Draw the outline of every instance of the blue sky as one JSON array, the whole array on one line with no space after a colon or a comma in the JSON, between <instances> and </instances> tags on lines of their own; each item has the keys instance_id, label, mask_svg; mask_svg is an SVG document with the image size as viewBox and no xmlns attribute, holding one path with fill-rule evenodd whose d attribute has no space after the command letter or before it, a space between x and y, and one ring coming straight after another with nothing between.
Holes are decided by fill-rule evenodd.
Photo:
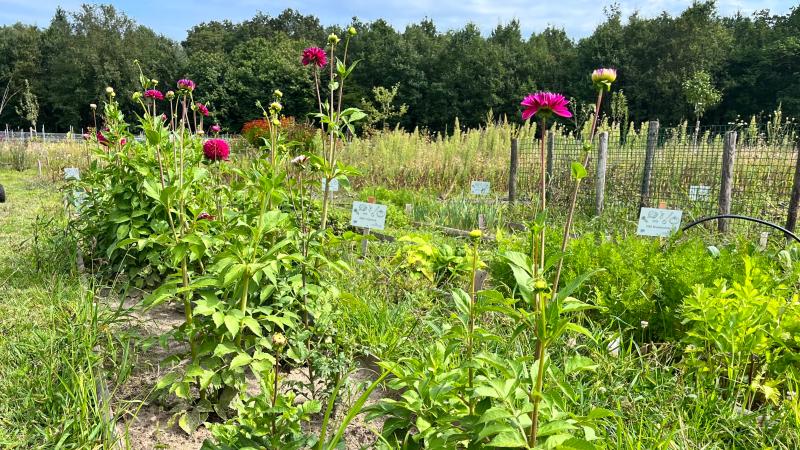
<instances>
[{"instance_id":1,"label":"blue sky","mask_svg":"<svg viewBox=\"0 0 800 450\"><path fill-rule=\"evenodd\" d=\"M273 16L288 7L318 16L324 24L347 24L354 15L365 21L384 18L401 31L407 25L429 16L440 30L459 28L469 21L477 24L486 35L498 24L519 18L525 36L542 30L550 25L565 29L570 36L577 38L589 35L596 25L604 20L603 6L611 4L614 0L562 0L558 1L514 0L495 1L489 0L355 0L333 1L307 0L217 0L203 1L126 0L111 2L138 22L177 40L182 40L191 26L204 21L228 19L238 21L252 17L258 10ZM20 21L46 27L58 5L70 10L76 10L86 0L0 0L0 24L8 24ZM768 9L775 13L784 14L797 4L790 0L718 0L717 4L721 15L731 15L739 11L748 15L757 10ZM636 11L645 16L650 17L665 11L675 15L693 2L691 0L618 0L624 16Z\"/></svg>"}]
</instances>

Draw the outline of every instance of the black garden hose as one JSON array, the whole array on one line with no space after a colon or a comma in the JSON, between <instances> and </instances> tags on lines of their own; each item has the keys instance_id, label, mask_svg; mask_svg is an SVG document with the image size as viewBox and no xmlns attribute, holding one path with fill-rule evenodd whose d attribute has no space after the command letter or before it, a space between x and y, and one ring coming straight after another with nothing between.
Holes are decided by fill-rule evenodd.
<instances>
[{"instance_id":1,"label":"black garden hose","mask_svg":"<svg viewBox=\"0 0 800 450\"><path fill-rule=\"evenodd\" d=\"M728 214L724 214L722 215L710 216L696 220L684 226L682 230L683 232L701 223L717 219L737 219L749 221L768 226L783 232L787 237L791 238L800 243L800 237L799 237L791 231L785 228L770 222L760 219L747 216Z\"/></svg>"}]
</instances>

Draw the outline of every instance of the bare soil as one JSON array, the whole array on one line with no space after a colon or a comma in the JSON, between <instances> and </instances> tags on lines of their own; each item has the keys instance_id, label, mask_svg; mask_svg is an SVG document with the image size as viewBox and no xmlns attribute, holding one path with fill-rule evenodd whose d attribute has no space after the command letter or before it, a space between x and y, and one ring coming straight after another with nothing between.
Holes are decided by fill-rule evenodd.
<instances>
[{"instance_id":1,"label":"bare soil","mask_svg":"<svg viewBox=\"0 0 800 450\"><path fill-rule=\"evenodd\" d=\"M171 344L165 349L157 344L136 352L133 371L124 384L111 392L112 410L119 416L117 428L120 449L149 450L171 449L180 450L198 450L205 439L211 438L210 432L202 425L191 437L178 427L173 418L181 403L174 396L156 395L153 391L157 382L170 367L162 367L161 362L167 357L185 350L185 345ZM159 336L183 324L182 305L164 304L147 312L133 312L131 322L126 326L144 338ZM337 402L332 423L329 428L335 427L345 417L350 406L362 392L359 387L378 377L378 373L374 365L366 361L357 361L358 369L352 372ZM344 438L347 450L372 449L376 439L376 433L382 428L382 421L378 420L367 423L364 412L355 417L346 430ZM285 377L284 381L306 381L307 368L291 370ZM377 403L386 393L379 387L370 396L365 406ZM321 414L307 427L310 432L318 432L321 426ZM259 388L255 378L250 378L248 393L252 395L258 394ZM125 307L132 307L140 300L135 296L129 296L125 302Z\"/></svg>"}]
</instances>

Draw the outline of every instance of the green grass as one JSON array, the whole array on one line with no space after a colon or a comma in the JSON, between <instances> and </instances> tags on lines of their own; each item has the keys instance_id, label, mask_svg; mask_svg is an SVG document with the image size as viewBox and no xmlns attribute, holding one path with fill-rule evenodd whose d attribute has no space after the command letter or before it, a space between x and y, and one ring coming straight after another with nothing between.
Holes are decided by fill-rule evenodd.
<instances>
[{"instance_id":1,"label":"green grass","mask_svg":"<svg viewBox=\"0 0 800 450\"><path fill-rule=\"evenodd\" d=\"M52 184L39 183L34 172L15 172L0 169L0 183L5 186L7 202L0 205L0 400L0 449L56 448L110 448L112 442L113 418L99 394L106 386L105 373L115 373L119 379L127 373L124 367L117 366L112 355L121 351L110 327L117 317L97 303L74 268L74 246L65 231L66 222L60 202L60 195Z\"/></svg>"}]
</instances>

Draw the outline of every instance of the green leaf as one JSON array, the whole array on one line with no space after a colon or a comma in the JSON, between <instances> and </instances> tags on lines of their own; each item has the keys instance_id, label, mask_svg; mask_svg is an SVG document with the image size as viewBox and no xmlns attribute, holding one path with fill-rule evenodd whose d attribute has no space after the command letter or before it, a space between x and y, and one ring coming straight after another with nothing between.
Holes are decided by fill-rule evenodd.
<instances>
[{"instance_id":1,"label":"green leaf","mask_svg":"<svg viewBox=\"0 0 800 450\"><path fill-rule=\"evenodd\" d=\"M571 164L571 175L573 179L580 180L587 176L587 171L585 167L581 163L577 161L573 161Z\"/></svg>"},{"instance_id":2,"label":"green leaf","mask_svg":"<svg viewBox=\"0 0 800 450\"><path fill-rule=\"evenodd\" d=\"M262 336L261 327L257 320L250 316L248 316L242 319L242 324L253 332L256 336Z\"/></svg>"},{"instance_id":3,"label":"green leaf","mask_svg":"<svg viewBox=\"0 0 800 450\"><path fill-rule=\"evenodd\" d=\"M214 356L221 357L226 355L237 351L235 344L230 341L224 341L219 343L214 350Z\"/></svg>"},{"instance_id":4,"label":"green leaf","mask_svg":"<svg viewBox=\"0 0 800 450\"><path fill-rule=\"evenodd\" d=\"M129 224L122 224L117 228L116 233L117 240L121 240L126 238L129 236L130 226Z\"/></svg>"},{"instance_id":5,"label":"green leaf","mask_svg":"<svg viewBox=\"0 0 800 450\"><path fill-rule=\"evenodd\" d=\"M569 422L561 420L557 420L555 421L549 422L541 426L538 431L538 436L542 437L577 429L577 426Z\"/></svg>"},{"instance_id":6,"label":"green leaf","mask_svg":"<svg viewBox=\"0 0 800 450\"><path fill-rule=\"evenodd\" d=\"M155 390L160 390L172 385L173 385L178 378L178 374L175 372L171 372L160 378L155 387Z\"/></svg>"},{"instance_id":7,"label":"green leaf","mask_svg":"<svg viewBox=\"0 0 800 450\"><path fill-rule=\"evenodd\" d=\"M565 363L564 370L565 374L569 374L581 371L594 371L598 366L591 358L584 356L580 355L576 355L567 359Z\"/></svg>"},{"instance_id":8,"label":"green leaf","mask_svg":"<svg viewBox=\"0 0 800 450\"><path fill-rule=\"evenodd\" d=\"M489 442L488 447L513 448L527 448L527 442L524 436L517 430L501 432L497 435Z\"/></svg>"},{"instance_id":9,"label":"green leaf","mask_svg":"<svg viewBox=\"0 0 800 450\"><path fill-rule=\"evenodd\" d=\"M227 314L224 318L224 323L227 329L234 338L239 333L240 327L240 319L236 316L232 314Z\"/></svg>"},{"instance_id":10,"label":"green leaf","mask_svg":"<svg viewBox=\"0 0 800 450\"><path fill-rule=\"evenodd\" d=\"M515 416L513 413L501 407L492 407L485 412L480 418L478 422L481 423L486 423L510 418Z\"/></svg>"},{"instance_id":11,"label":"green leaf","mask_svg":"<svg viewBox=\"0 0 800 450\"><path fill-rule=\"evenodd\" d=\"M586 418L590 420L595 420L608 417L612 417L616 415L615 413L607 409L597 407L592 409Z\"/></svg>"},{"instance_id":12,"label":"green leaf","mask_svg":"<svg viewBox=\"0 0 800 450\"><path fill-rule=\"evenodd\" d=\"M558 447L562 449L583 450L596 450L596 447L591 443L581 438L573 437L561 443L562 444Z\"/></svg>"},{"instance_id":13,"label":"green leaf","mask_svg":"<svg viewBox=\"0 0 800 450\"><path fill-rule=\"evenodd\" d=\"M240 353L235 357L234 357L230 364L230 369L235 369L244 366L248 364L252 361L252 357L244 353Z\"/></svg>"}]
</instances>

